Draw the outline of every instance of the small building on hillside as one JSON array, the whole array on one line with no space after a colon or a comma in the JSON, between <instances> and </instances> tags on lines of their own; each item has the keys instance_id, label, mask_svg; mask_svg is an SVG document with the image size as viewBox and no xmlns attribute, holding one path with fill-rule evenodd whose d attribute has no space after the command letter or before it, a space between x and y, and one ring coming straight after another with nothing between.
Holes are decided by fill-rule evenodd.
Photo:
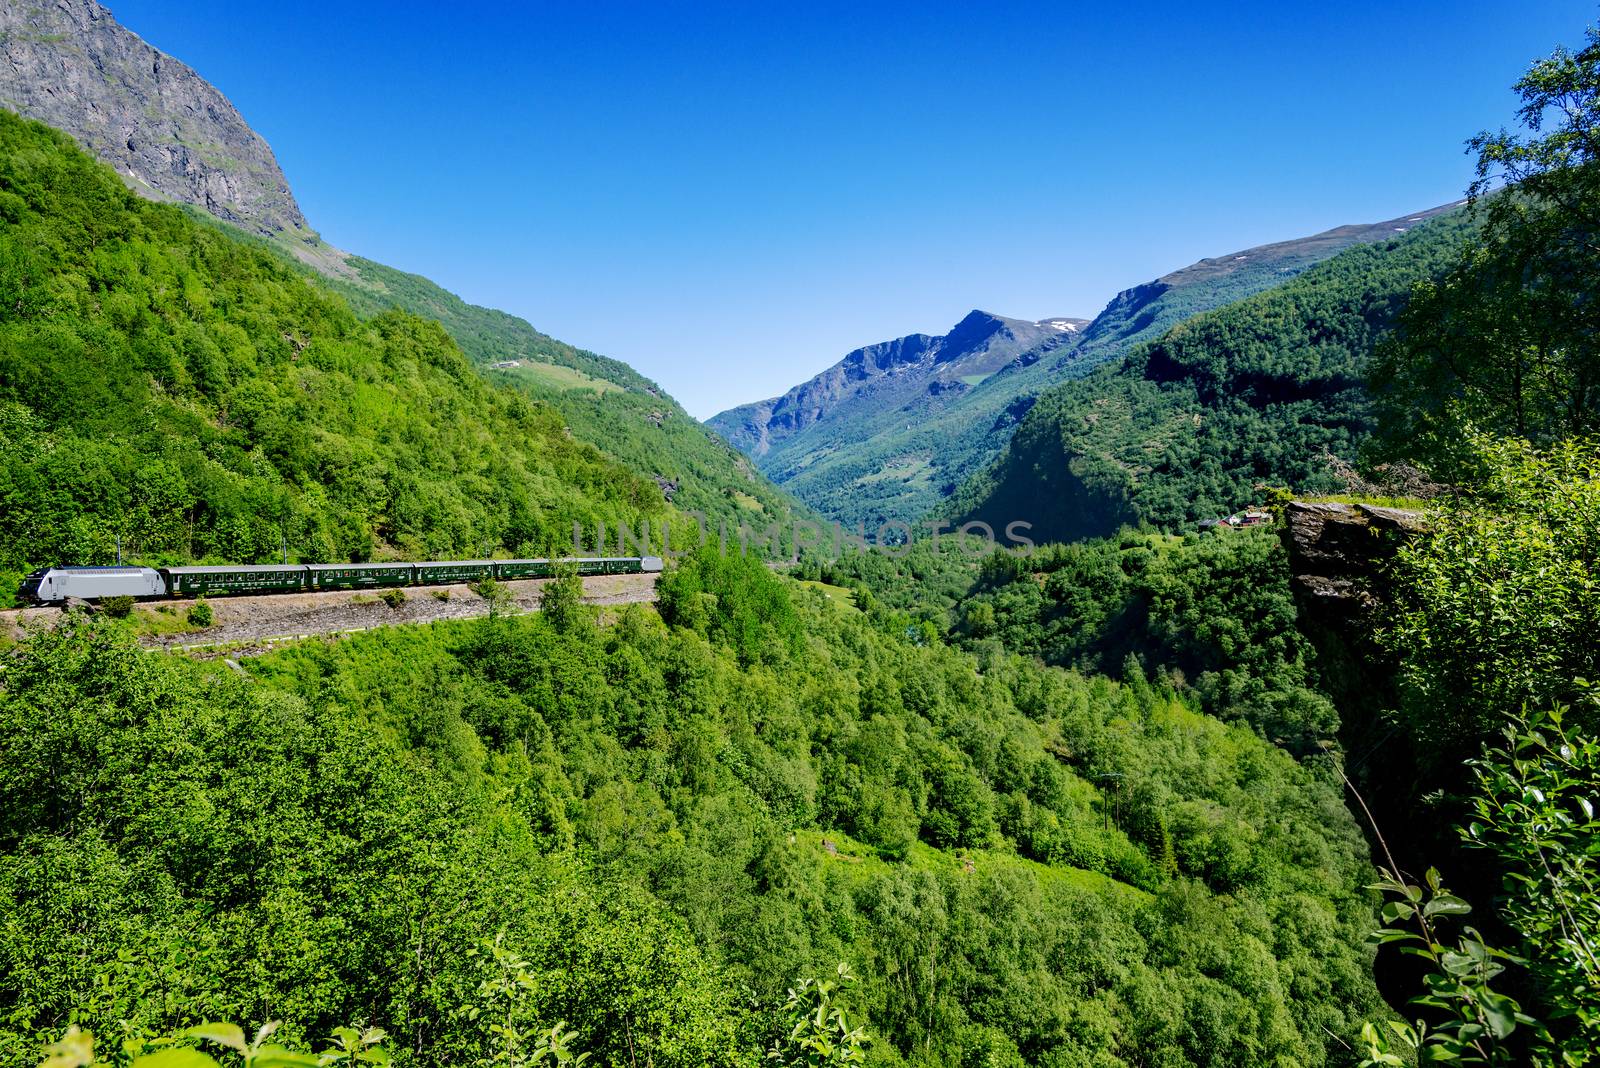
<instances>
[{"instance_id":1,"label":"small building on hillside","mask_svg":"<svg viewBox=\"0 0 1600 1068\"><path fill-rule=\"evenodd\" d=\"M1272 521L1271 513L1256 511L1238 512L1221 519L1212 519L1202 520L1197 527L1202 530L1207 530L1219 528L1234 528L1251 527L1268 524Z\"/></svg>"}]
</instances>

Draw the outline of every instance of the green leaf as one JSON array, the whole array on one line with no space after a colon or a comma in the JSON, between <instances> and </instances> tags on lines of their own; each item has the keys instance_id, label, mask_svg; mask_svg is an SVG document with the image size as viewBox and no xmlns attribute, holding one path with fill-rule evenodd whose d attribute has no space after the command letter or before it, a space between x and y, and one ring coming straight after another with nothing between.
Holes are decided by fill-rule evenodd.
<instances>
[{"instance_id":1,"label":"green leaf","mask_svg":"<svg viewBox=\"0 0 1600 1068\"><path fill-rule=\"evenodd\" d=\"M163 1049L134 1059L131 1068L218 1068L218 1062L206 1053L194 1048L183 1047Z\"/></svg>"},{"instance_id":2,"label":"green leaf","mask_svg":"<svg viewBox=\"0 0 1600 1068\"><path fill-rule=\"evenodd\" d=\"M290 1050L280 1046L268 1045L261 1048L251 1060L251 1068L315 1068L320 1063L319 1058L313 1055Z\"/></svg>"},{"instance_id":3,"label":"green leaf","mask_svg":"<svg viewBox=\"0 0 1600 1068\"><path fill-rule=\"evenodd\" d=\"M200 1024L183 1032L186 1036L210 1041L235 1050L243 1054L247 1049L244 1030L236 1024L220 1022Z\"/></svg>"},{"instance_id":4,"label":"green leaf","mask_svg":"<svg viewBox=\"0 0 1600 1068\"><path fill-rule=\"evenodd\" d=\"M47 1049L45 1058L38 1068L82 1068L94 1062L94 1040L92 1034L74 1025L69 1027L61 1039Z\"/></svg>"},{"instance_id":5,"label":"green leaf","mask_svg":"<svg viewBox=\"0 0 1600 1068\"><path fill-rule=\"evenodd\" d=\"M1496 999L1483 1005L1484 1016L1495 1036L1503 1039L1516 1029L1516 1012L1514 1003L1508 1003L1508 999Z\"/></svg>"},{"instance_id":6,"label":"green leaf","mask_svg":"<svg viewBox=\"0 0 1600 1068\"><path fill-rule=\"evenodd\" d=\"M1443 894L1430 901L1424 906L1423 913L1424 917L1431 917L1437 915L1463 915L1472 912L1471 905L1463 899L1449 894Z\"/></svg>"}]
</instances>

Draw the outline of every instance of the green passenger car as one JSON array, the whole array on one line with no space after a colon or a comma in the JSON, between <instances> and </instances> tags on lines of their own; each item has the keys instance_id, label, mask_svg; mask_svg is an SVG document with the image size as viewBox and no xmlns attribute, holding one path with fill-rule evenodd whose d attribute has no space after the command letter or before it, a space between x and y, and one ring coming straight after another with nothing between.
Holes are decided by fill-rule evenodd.
<instances>
[{"instance_id":1,"label":"green passenger car","mask_svg":"<svg viewBox=\"0 0 1600 1068\"><path fill-rule=\"evenodd\" d=\"M465 584L495 577L496 564L489 560L468 560L462 561L424 562L411 565L415 569L417 585Z\"/></svg>"},{"instance_id":2,"label":"green passenger car","mask_svg":"<svg viewBox=\"0 0 1600 1068\"><path fill-rule=\"evenodd\" d=\"M164 591L154 591L153 596L192 597L206 595L234 595L322 590L342 590L469 583L485 579L522 580L554 577L559 567L571 567L583 576L661 572L664 562L658 557L587 557L553 561L549 559L477 560L454 561L232 566L193 566L164 568L151 572L153 582L157 574Z\"/></svg>"},{"instance_id":3,"label":"green passenger car","mask_svg":"<svg viewBox=\"0 0 1600 1068\"><path fill-rule=\"evenodd\" d=\"M394 564L315 564L305 566L310 575L311 588L320 590L381 588L412 585L416 581L414 565L407 563Z\"/></svg>"},{"instance_id":4,"label":"green passenger car","mask_svg":"<svg viewBox=\"0 0 1600 1068\"><path fill-rule=\"evenodd\" d=\"M554 574L554 567L549 559L516 559L495 562L496 577L505 580L513 580L547 578ZM580 573L583 573L580 565Z\"/></svg>"},{"instance_id":5,"label":"green passenger car","mask_svg":"<svg viewBox=\"0 0 1600 1068\"><path fill-rule=\"evenodd\" d=\"M548 559L514 559L494 562L496 577L503 580L548 578L554 576L558 565L571 566L581 576L637 573L641 571L660 570L659 560L653 569L649 564L656 558L598 557L574 558L553 562Z\"/></svg>"},{"instance_id":6,"label":"green passenger car","mask_svg":"<svg viewBox=\"0 0 1600 1068\"><path fill-rule=\"evenodd\" d=\"M308 571L304 565L257 565L246 567L216 566L192 566L159 569L166 582L168 595L183 597L255 593L281 593L307 589Z\"/></svg>"}]
</instances>

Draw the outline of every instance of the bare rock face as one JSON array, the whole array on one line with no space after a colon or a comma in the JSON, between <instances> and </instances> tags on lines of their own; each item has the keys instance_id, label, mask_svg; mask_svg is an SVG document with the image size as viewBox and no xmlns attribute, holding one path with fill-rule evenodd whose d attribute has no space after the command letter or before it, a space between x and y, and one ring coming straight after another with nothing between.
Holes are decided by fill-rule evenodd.
<instances>
[{"instance_id":1,"label":"bare rock face","mask_svg":"<svg viewBox=\"0 0 1600 1068\"><path fill-rule=\"evenodd\" d=\"M191 68L152 47L116 22L108 10L93 0L0 0L0 105L64 131L117 170L135 190L150 197L193 205L263 237L315 240L269 147L245 122L229 101Z\"/></svg>"},{"instance_id":2,"label":"bare rock face","mask_svg":"<svg viewBox=\"0 0 1600 1068\"><path fill-rule=\"evenodd\" d=\"M1320 615L1347 618L1359 615L1378 604L1381 570L1404 542L1423 525L1423 513L1370 505L1295 501L1286 506L1284 538L1296 591L1307 608Z\"/></svg>"}]
</instances>

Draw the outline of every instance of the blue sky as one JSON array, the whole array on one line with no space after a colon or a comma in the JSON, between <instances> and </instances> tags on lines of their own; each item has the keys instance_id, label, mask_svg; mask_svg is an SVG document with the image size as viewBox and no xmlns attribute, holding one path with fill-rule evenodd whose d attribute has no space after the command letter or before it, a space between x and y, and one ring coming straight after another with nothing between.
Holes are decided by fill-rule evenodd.
<instances>
[{"instance_id":1,"label":"blue sky","mask_svg":"<svg viewBox=\"0 0 1600 1068\"><path fill-rule=\"evenodd\" d=\"M1203 257L1357 221L1376 221L1459 198L1471 171L1461 143L1478 129L1511 121L1511 84L1532 59L1578 40L1597 8L1564 0L1457 4L819 5L564 3L445 5L239 0L107 0L120 21L213 80L273 146L310 221L335 245L429 277L473 301L518 313L556 337L627 361L665 386L698 416L784 391L859 345L914 332L941 333L974 307L1020 318L1095 314L1113 293Z\"/></svg>"}]
</instances>

